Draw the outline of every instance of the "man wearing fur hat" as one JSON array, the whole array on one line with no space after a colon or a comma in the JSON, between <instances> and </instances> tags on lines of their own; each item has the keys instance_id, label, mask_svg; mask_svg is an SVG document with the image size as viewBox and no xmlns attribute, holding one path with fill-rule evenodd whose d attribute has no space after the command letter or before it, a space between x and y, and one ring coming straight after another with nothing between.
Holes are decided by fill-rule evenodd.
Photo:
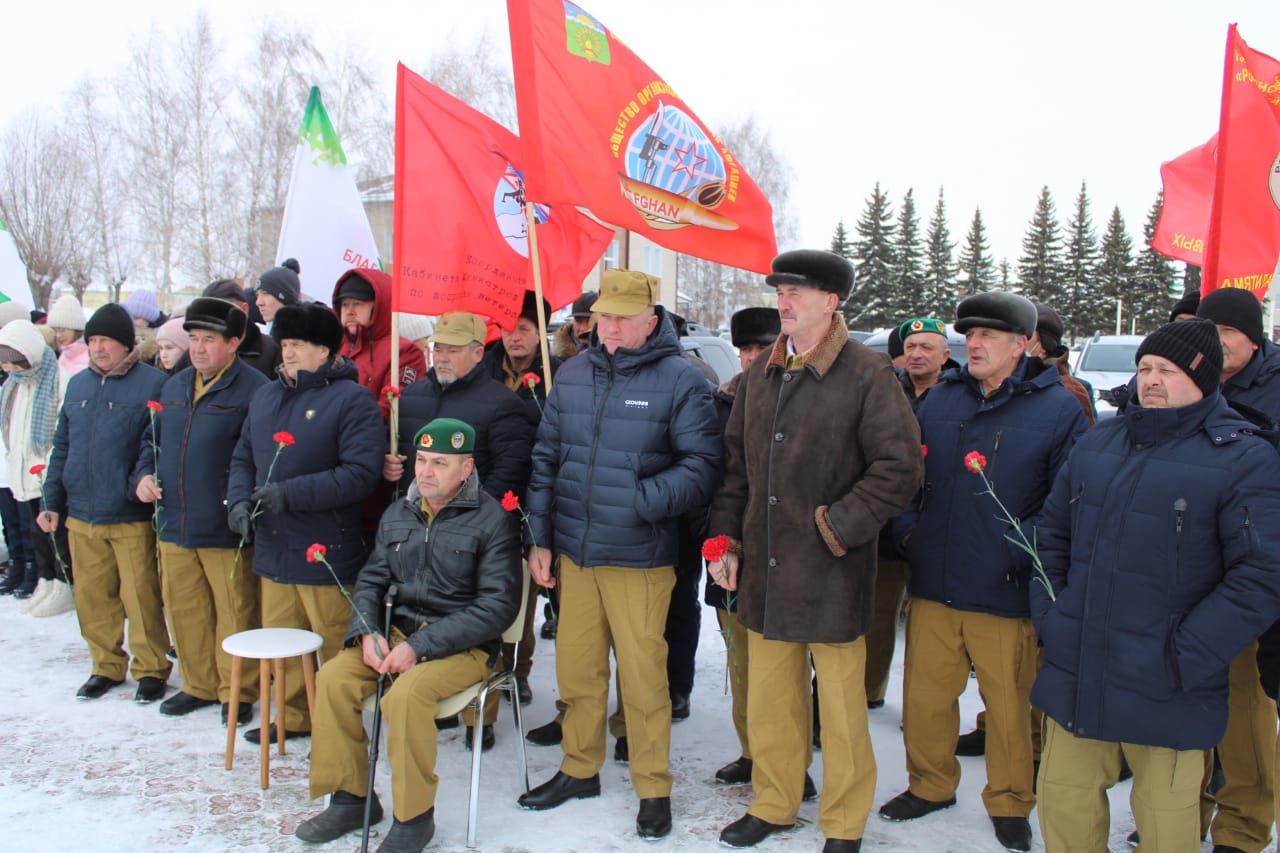
<instances>
[{"instance_id":1,"label":"man wearing fur hat","mask_svg":"<svg viewBox=\"0 0 1280 853\"><path fill-rule=\"evenodd\" d=\"M270 380L276 379L276 370L280 363L279 345L269 335L265 335L250 318L245 327L245 332L236 353L238 359L256 369ZM237 280L223 279L212 283L206 287L202 295L209 298L224 299L236 305L249 317L249 301L244 289Z\"/></svg>"},{"instance_id":2,"label":"man wearing fur hat","mask_svg":"<svg viewBox=\"0 0 1280 853\"><path fill-rule=\"evenodd\" d=\"M199 297L188 306L182 326L188 336L191 365L167 380L158 398L163 407L140 442L136 494L141 502L158 506L162 595L172 628L184 688L161 704L160 713L177 717L221 702L225 725L229 700L231 661L220 645L228 635L259 626L256 577L250 568L252 549L236 550L240 539L226 526L227 471L254 393L268 380L236 356L248 323L244 310L228 300ZM248 721L256 695L256 666L246 672L239 700L240 725Z\"/></svg>"},{"instance_id":3,"label":"man wearing fur hat","mask_svg":"<svg viewBox=\"0 0 1280 853\"><path fill-rule=\"evenodd\" d=\"M729 536L731 553L709 567L713 580L738 596L737 616L747 630L749 682L770 687L748 692L747 722L751 732L753 802L745 815L722 830L721 843L736 847L754 846L770 835L793 827L803 793L807 722L810 711L810 655L817 670L825 771L819 821L829 851L858 851L874 793L876 773L868 725L864 684L865 634L870 624L877 535L883 524L903 508L920 483L921 462L917 427L888 362L850 340L838 308L853 286L853 269L846 260L829 252L800 250L778 255L766 282L776 288L782 333L768 354L746 370L739 384L726 434L726 474L712 504L708 534Z\"/></svg>"},{"instance_id":4,"label":"man wearing fur hat","mask_svg":"<svg viewBox=\"0 0 1280 853\"><path fill-rule=\"evenodd\" d=\"M983 799L998 841L1009 850L1030 850L1031 836L1028 816L1035 804L1029 695L1035 675L1035 640L1029 617L1030 558L1007 537L1018 537L964 459L974 451L985 456L987 473L999 498L1031 542L1046 493L1086 422L1078 401L1062 386L1057 369L1025 356L1028 338L1036 331L1037 309L1025 296L990 291L965 298L957 308L956 330L965 334L969 360L962 370L945 372L917 412L923 442L928 448L924 489L893 527L894 537L906 554L910 569L904 684L904 732L910 788L881 807L880 816L896 822L915 819L954 804L961 771L954 755L959 727L958 703L973 665L986 703L986 782Z\"/></svg>"},{"instance_id":5,"label":"man wearing fur hat","mask_svg":"<svg viewBox=\"0 0 1280 853\"><path fill-rule=\"evenodd\" d=\"M331 659L340 649L351 610L326 567L307 561L307 547L315 542L326 547L328 562L341 584L352 584L367 554L361 534L361 504L377 484L386 440L385 429L372 394L358 385L355 367L337 352L342 344L342 328L336 317L324 306L314 303L278 310L271 333L282 348L282 366L277 380L261 386L252 398L233 456L227 489L228 523L238 539L256 545L251 568L261 579L260 602L263 627L301 627L322 635L321 661ZM311 728L299 665L296 659L286 664L285 737L303 737ZM251 728L245 738L257 744L263 732ZM284 443L276 437L287 432ZM267 736L275 739L274 727Z\"/></svg>"},{"instance_id":6,"label":"man wearing fur hat","mask_svg":"<svg viewBox=\"0 0 1280 853\"><path fill-rule=\"evenodd\" d=\"M92 659L93 673L76 695L79 699L95 699L122 683L128 669L139 682L134 701L148 703L163 698L171 664L164 656L170 641L163 614L150 507L136 500L134 469L139 441L151 418L147 403L158 399L165 374L139 361L132 318L122 306L112 303L97 310L85 326L91 367L70 379L59 417L44 488L44 510L37 519L41 530L52 533L65 515L75 579L74 588L77 616ZM130 661L123 648L127 621Z\"/></svg>"},{"instance_id":7,"label":"man wearing fur hat","mask_svg":"<svg viewBox=\"0 0 1280 853\"><path fill-rule=\"evenodd\" d=\"M381 391L390 384L402 390L427 374L424 352L402 335L391 341L391 277L379 270L351 269L342 275L334 287L332 303L334 312L339 318L344 331L344 338L340 352L354 364L358 371L358 381L376 395L383 418L389 418L390 400ZM393 346L399 348L398 374L391 376L391 355Z\"/></svg>"}]
</instances>

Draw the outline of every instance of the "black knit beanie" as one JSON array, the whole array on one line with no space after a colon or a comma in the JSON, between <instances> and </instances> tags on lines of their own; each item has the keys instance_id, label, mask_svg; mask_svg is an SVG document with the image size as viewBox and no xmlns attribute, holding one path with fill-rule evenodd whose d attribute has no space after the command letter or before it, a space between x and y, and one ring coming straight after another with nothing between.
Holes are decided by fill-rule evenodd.
<instances>
[{"instance_id":1,"label":"black knit beanie","mask_svg":"<svg viewBox=\"0 0 1280 853\"><path fill-rule=\"evenodd\" d=\"M1262 311L1260 302L1250 291L1233 288L1223 288L1214 291L1203 297L1196 311L1197 316L1211 321L1215 324L1232 327L1245 335L1261 349L1264 341Z\"/></svg>"},{"instance_id":2,"label":"black knit beanie","mask_svg":"<svg viewBox=\"0 0 1280 853\"><path fill-rule=\"evenodd\" d=\"M888 355L891 361L904 355L905 354L904 345L899 333L899 327L895 326L890 330L887 345L887 349Z\"/></svg>"},{"instance_id":3,"label":"black knit beanie","mask_svg":"<svg viewBox=\"0 0 1280 853\"><path fill-rule=\"evenodd\" d=\"M1172 322L1160 327L1145 338L1139 347L1135 356L1135 364L1139 363L1144 355L1150 354L1162 357L1172 362L1191 378L1206 397L1219 389L1223 364L1223 352L1217 329L1213 322L1203 319L1193 319L1184 321Z\"/></svg>"},{"instance_id":4,"label":"black knit beanie","mask_svg":"<svg viewBox=\"0 0 1280 853\"><path fill-rule=\"evenodd\" d=\"M95 336L103 336L116 340L130 350L135 346L135 329L131 315L124 307L116 303L107 303L94 312L85 325L84 336L86 341Z\"/></svg>"},{"instance_id":5,"label":"black knit beanie","mask_svg":"<svg viewBox=\"0 0 1280 853\"><path fill-rule=\"evenodd\" d=\"M1178 301L1174 304L1169 317L1170 322L1177 320L1179 315L1184 314L1188 314L1195 315L1199 306L1201 298L1200 290L1196 289L1188 293L1184 293Z\"/></svg>"},{"instance_id":6,"label":"black knit beanie","mask_svg":"<svg viewBox=\"0 0 1280 853\"><path fill-rule=\"evenodd\" d=\"M258 284L258 289L269 294L286 306L298 305L301 301L301 288L299 274L295 269L297 262L292 259L288 259L280 265L270 269L261 274Z\"/></svg>"}]
</instances>

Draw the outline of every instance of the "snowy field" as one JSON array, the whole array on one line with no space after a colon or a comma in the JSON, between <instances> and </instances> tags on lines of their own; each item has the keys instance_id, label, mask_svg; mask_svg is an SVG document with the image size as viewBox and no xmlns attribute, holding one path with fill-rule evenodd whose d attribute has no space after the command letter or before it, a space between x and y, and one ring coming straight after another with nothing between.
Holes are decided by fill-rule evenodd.
<instances>
[{"instance_id":1,"label":"snowy field","mask_svg":"<svg viewBox=\"0 0 1280 853\"><path fill-rule=\"evenodd\" d=\"M239 738L234 771L223 770L224 736L216 707L179 718L161 717L157 705L135 706L132 680L93 703L76 701L74 694L91 670L73 613L46 620L21 616L15 599L0 596L0 654L6 662L5 700L0 710L0 851L51 849L78 851L211 851L358 850L358 833L324 846L310 847L291 837L298 822L323 806L307 799L307 740L288 741L286 757L272 756L270 789L258 788L258 749ZM625 766L613 763L610 741L600 798L572 802L550 812L523 812L514 802L521 791L510 710L504 703L497 727L497 746L484 756L478 845L488 851L720 850L718 831L745 812L751 789L714 785L713 771L738 755L724 685L724 655L713 612L706 608L691 717L674 725L672 750L674 830L667 839L649 844L638 839L634 827L636 805ZM890 824L873 813L866 828L864 851L1000 851L979 798L985 772L981 758L962 758L963 775L957 806L910 824ZM429 850L465 850L466 806L470 762L461 727L441 732L436 836ZM887 706L870 714L879 770L876 807L904 789L906 778L900 729L901 644ZM539 640L532 677L534 703L525 709L526 729L551 720L555 695L553 643ZM761 851L821 850L817 802L802 805L798 827L757 847ZM1133 829L1126 782L1112 791L1112 851L1128 851L1124 837ZM549 777L559 765L559 748L529 746L530 774L535 785ZM981 703L973 680L962 701L962 725L969 728ZM375 833L390 825L390 779L384 755L377 785L388 814ZM815 753L812 773L821 788L822 753ZM180 683L176 667L170 685Z\"/></svg>"}]
</instances>

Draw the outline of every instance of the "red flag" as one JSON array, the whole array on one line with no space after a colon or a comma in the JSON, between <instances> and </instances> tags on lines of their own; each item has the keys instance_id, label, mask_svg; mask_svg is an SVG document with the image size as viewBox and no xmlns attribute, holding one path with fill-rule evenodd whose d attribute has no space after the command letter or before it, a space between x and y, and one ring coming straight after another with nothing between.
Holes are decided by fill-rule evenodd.
<instances>
[{"instance_id":1,"label":"red flag","mask_svg":"<svg viewBox=\"0 0 1280 853\"><path fill-rule=\"evenodd\" d=\"M744 269L767 273L777 251L770 204L729 150L669 86L596 19L569 0L507 0L518 109L530 197L542 202L577 204L590 209L600 219L639 233L665 248Z\"/></svg>"},{"instance_id":2,"label":"red flag","mask_svg":"<svg viewBox=\"0 0 1280 853\"><path fill-rule=\"evenodd\" d=\"M1208 141L1161 165L1160 170L1163 187L1163 200L1160 215L1151 245L1154 250L1166 256L1202 267L1204 260L1204 249L1213 197L1215 174L1215 160L1218 136L1214 134Z\"/></svg>"},{"instance_id":3,"label":"red flag","mask_svg":"<svg viewBox=\"0 0 1280 853\"><path fill-rule=\"evenodd\" d=\"M402 66L398 67L394 220L394 310L431 315L462 310L486 316L504 328L514 328L526 290L532 290L523 176L517 164L520 140L507 129ZM569 206L535 206L544 295L554 309L569 303L581 293L583 281L613 238L614 232Z\"/></svg>"},{"instance_id":4,"label":"red flag","mask_svg":"<svg viewBox=\"0 0 1280 853\"><path fill-rule=\"evenodd\" d=\"M1225 64L1215 189L1205 258L1203 293L1222 287L1249 289L1260 299L1265 297L1280 260L1280 62L1247 46L1233 24L1229 28Z\"/></svg>"}]
</instances>

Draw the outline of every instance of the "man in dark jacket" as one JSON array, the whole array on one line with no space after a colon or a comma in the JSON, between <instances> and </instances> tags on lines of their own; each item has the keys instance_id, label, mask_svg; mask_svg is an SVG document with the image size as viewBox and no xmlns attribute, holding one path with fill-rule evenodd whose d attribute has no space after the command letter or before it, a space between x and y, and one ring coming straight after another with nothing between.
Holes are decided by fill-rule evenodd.
<instances>
[{"instance_id":1,"label":"man in dark jacket","mask_svg":"<svg viewBox=\"0 0 1280 853\"><path fill-rule=\"evenodd\" d=\"M253 549L238 550L238 537L228 529L225 500L230 462L254 393L268 381L236 355L248 324L245 312L231 301L201 296L188 306L183 326L189 335L191 366L168 379L157 398L163 407L142 438L136 471L138 500L157 505L162 594L178 650L183 689L160 705L162 715L180 716L221 702L226 723L232 663L220 644L229 635L259 626L257 579L249 567ZM249 661L241 686L238 724L248 722L257 693L256 662Z\"/></svg>"},{"instance_id":2,"label":"man in dark jacket","mask_svg":"<svg viewBox=\"0 0 1280 853\"><path fill-rule=\"evenodd\" d=\"M356 611L344 638L346 648L322 667L317 680L316 714L310 770L310 796L333 795L326 810L298 825L297 837L310 843L325 843L361 827L366 797L372 795L373 822L382 820L382 806L368 789L368 742L362 719L362 702L375 691L380 674L398 675L381 702L388 730L388 757L391 765L394 822L380 850L421 851L434 833L436 734L432 722L441 700L485 679L490 674L502 634L517 616L521 587L520 538L512 516L479 487L472 455L476 433L464 422L443 417L425 425L415 436L415 478L407 496L389 506L380 524L374 551L360 573L353 598ZM396 586L391 638L381 636L383 600L391 586Z\"/></svg>"},{"instance_id":3,"label":"man in dark jacket","mask_svg":"<svg viewBox=\"0 0 1280 853\"><path fill-rule=\"evenodd\" d=\"M866 348L852 343L837 308L851 290L854 270L846 260L829 252L798 250L775 257L767 283L777 288L781 333L767 359L756 360L739 384L726 434L726 473L712 506L707 532L730 538L729 555L709 567L713 579L727 590L739 590L737 617L747 629L749 663L748 723L752 736L754 799L746 815L721 831L722 844L749 847L794 824L802 796L810 697L809 658L816 666L823 735L824 779L819 822L829 851L858 851L874 794L876 774L864 693L865 643L862 638L870 624L877 537L882 526L904 507L918 488L922 472L918 428L889 364ZM748 565L738 583L738 557Z\"/></svg>"},{"instance_id":4,"label":"man in dark jacket","mask_svg":"<svg viewBox=\"0 0 1280 853\"><path fill-rule=\"evenodd\" d=\"M514 331L501 330L501 339L490 345L484 355L483 363L487 373L516 394L521 400L535 432L540 421L547 394L539 336L536 297L533 292L527 290ZM561 364L561 359L551 355L550 372L553 379ZM550 305L543 300L544 316L550 316ZM526 379L531 374L536 380Z\"/></svg>"},{"instance_id":5,"label":"man in dark jacket","mask_svg":"<svg viewBox=\"0 0 1280 853\"><path fill-rule=\"evenodd\" d=\"M402 337L391 341L391 276L379 270L356 268L344 273L335 284L333 294L333 311L340 319L344 334L340 353L351 361L358 370L358 382L375 394L383 419L389 418L390 400L381 391L389 385L402 389L418 380L426 373L425 354L412 341ZM391 376L392 346L399 348L398 374Z\"/></svg>"},{"instance_id":6,"label":"man in dark jacket","mask_svg":"<svg viewBox=\"0 0 1280 853\"><path fill-rule=\"evenodd\" d=\"M592 308L599 294L594 291L586 291L572 303L570 321L564 324L553 336L552 347L552 354L562 361L566 361L583 351L588 347L594 323Z\"/></svg>"},{"instance_id":7,"label":"man in dark jacket","mask_svg":"<svg viewBox=\"0 0 1280 853\"><path fill-rule=\"evenodd\" d=\"M552 552L558 554L561 608L556 660L559 690L567 706L563 727L564 760L554 777L520 798L520 805L534 809L552 808L572 798L598 796L609 683L609 639L613 639L621 680L633 787L641 802L636 826L641 837L660 838L671 832L669 759L671 712L663 632L674 579L678 518L709 499L720 474L721 442L709 384L682 355L675 331L656 302L657 280L638 271L610 270L604 274L599 298L593 307L598 322L587 354L563 364L547 406L534 451L534 470L528 493L530 574L540 586L552 587Z\"/></svg>"},{"instance_id":8,"label":"man in dark jacket","mask_svg":"<svg viewBox=\"0 0 1280 853\"><path fill-rule=\"evenodd\" d=\"M1046 851L1105 849L1110 829L1106 789L1115 783L1123 753L1133 771L1132 805L1143 849L1198 852L1201 831L1198 804L1203 772L1202 752L1217 744L1228 722L1228 672L1241 652L1280 614L1280 556L1262 538L1280 528L1280 459L1271 443L1253 434L1253 426L1228 407L1217 389L1223 351L1211 323L1197 319L1167 324L1146 338L1138 350L1138 397L1125 412L1083 436L1055 482L1044 509L1038 544L1048 585L1031 584L1032 614L1046 657L1031 698L1048 718L1039 781L1039 814Z\"/></svg>"},{"instance_id":9,"label":"man in dark jacket","mask_svg":"<svg viewBox=\"0 0 1280 853\"><path fill-rule=\"evenodd\" d=\"M1030 850L1031 832L1028 817L1034 805L1029 694L1035 675L1035 641L1029 617L1028 592L1030 561L1015 543L1021 531L1032 542L1036 521L1054 476L1086 425L1079 403L1061 384L1058 371L1024 355L1037 321L1035 305L1020 295L992 291L968 297L958 305L956 329L965 334L969 360L963 370L945 372L918 411L922 441L927 447L925 485L913 505L893 523L894 538L905 550L910 569L904 686L904 732L910 788L880 808L882 818L908 821L954 804L961 770L954 756L959 724L958 703L973 666L987 704L985 805L999 842L1010 850ZM1018 525L1010 524L963 460L971 452L983 453L995 492Z\"/></svg>"},{"instance_id":10,"label":"man in dark jacket","mask_svg":"<svg viewBox=\"0 0 1280 853\"><path fill-rule=\"evenodd\" d=\"M227 492L228 524L240 539L257 544L251 568L262 580L260 592L262 626L305 628L322 635L321 662L338 653L350 614L346 600L335 584L353 584L367 554L360 530L361 503L377 484L385 442L384 427L372 395L356 383L356 368L337 352L343 337L338 320L325 306L314 304L281 308L275 315L272 332L283 352L279 380L262 386L252 398L231 463ZM286 662L286 737L304 736L311 728L298 660ZM314 542L325 546L332 573L307 560L307 549ZM262 732L255 728L245 733L248 740L257 743Z\"/></svg>"},{"instance_id":11,"label":"man in dark jacket","mask_svg":"<svg viewBox=\"0 0 1280 853\"><path fill-rule=\"evenodd\" d=\"M1271 842L1271 828L1275 819L1275 770L1276 706L1259 685L1256 644L1250 644L1232 663L1230 670L1230 693L1227 727L1217 751L1225 782L1214 794L1207 793L1212 772L1212 750L1206 758L1206 793L1202 801L1202 830L1211 829L1213 844L1251 853L1259 853ZM1222 347L1221 392L1227 403L1241 412L1253 410L1280 424L1280 349L1266 338L1260 301L1248 291L1224 287L1208 294L1199 302L1196 315L1216 324Z\"/></svg>"},{"instance_id":12,"label":"man in dark jacket","mask_svg":"<svg viewBox=\"0 0 1280 853\"><path fill-rule=\"evenodd\" d=\"M75 577L74 590L77 616L92 659L93 674L77 693L79 699L95 699L123 682L127 668L139 682L134 701L145 704L163 698L171 665L165 656L168 643L155 556L155 536L149 507L136 500L133 476L139 442L149 420L148 402L157 400L166 378L161 371L139 362L133 322L122 306L112 303L99 308L86 324L85 335L89 347L90 367L71 378L65 394L44 487L44 510L36 521L45 533L56 531L59 516L65 515ZM122 647L127 622L131 660Z\"/></svg>"},{"instance_id":13,"label":"man in dark jacket","mask_svg":"<svg viewBox=\"0 0 1280 853\"><path fill-rule=\"evenodd\" d=\"M264 335L257 325L250 318L245 327L245 332L237 350L238 359L256 369L270 380L276 379L276 370L280 363L280 352L278 343L268 335ZM203 296L231 301L249 316L250 308L249 299L243 287L235 280L225 279L214 282L205 288Z\"/></svg>"}]
</instances>

